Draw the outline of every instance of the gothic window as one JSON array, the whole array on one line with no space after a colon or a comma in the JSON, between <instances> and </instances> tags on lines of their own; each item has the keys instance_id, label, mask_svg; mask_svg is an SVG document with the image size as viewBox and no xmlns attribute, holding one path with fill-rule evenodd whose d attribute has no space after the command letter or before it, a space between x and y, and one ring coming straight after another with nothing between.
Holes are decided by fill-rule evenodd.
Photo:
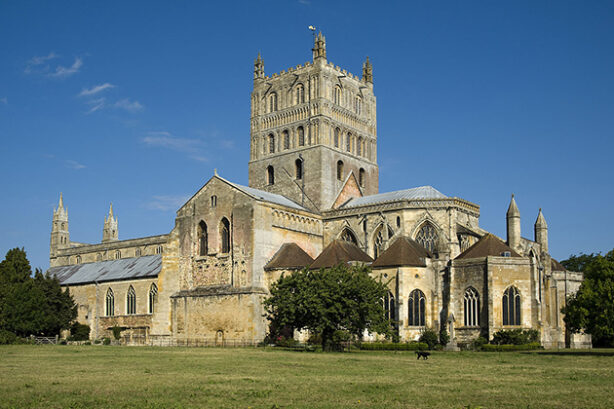
<instances>
[{"instance_id":1,"label":"gothic window","mask_svg":"<svg viewBox=\"0 0 614 409\"><path fill-rule=\"evenodd\" d=\"M297 130L298 136L298 145L300 146L304 146L305 144L305 138L304 129L301 125Z\"/></svg>"},{"instance_id":2,"label":"gothic window","mask_svg":"<svg viewBox=\"0 0 614 409\"><path fill-rule=\"evenodd\" d=\"M105 315L108 316L114 316L114 294L111 288L110 287L107 291L105 299Z\"/></svg>"},{"instance_id":3,"label":"gothic window","mask_svg":"<svg viewBox=\"0 0 614 409\"><path fill-rule=\"evenodd\" d=\"M126 304L126 314L128 315L132 315L136 314L136 294L134 288L130 286L127 293Z\"/></svg>"},{"instance_id":4,"label":"gothic window","mask_svg":"<svg viewBox=\"0 0 614 409\"><path fill-rule=\"evenodd\" d=\"M367 230L367 220L366 217L363 221L363 232L365 232L366 234Z\"/></svg>"},{"instance_id":5,"label":"gothic window","mask_svg":"<svg viewBox=\"0 0 614 409\"><path fill-rule=\"evenodd\" d=\"M302 179L303 177L303 161L300 159L296 159L295 164L295 171L296 179Z\"/></svg>"},{"instance_id":6,"label":"gothic window","mask_svg":"<svg viewBox=\"0 0 614 409\"><path fill-rule=\"evenodd\" d=\"M362 187L364 187L365 177L365 170L362 168L360 168L359 173L359 185Z\"/></svg>"},{"instance_id":7,"label":"gothic window","mask_svg":"<svg viewBox=\"0 0 614 409\"><path fill-rule=\"evenodd\" d=\"M338 105L342 104L341 103L341 87L337 86L336 86L334 90L334 103Z\"/></svg>"},{"instance_id":8,"label":"gothic window","mask_svg":"<svg viewBox=\"0 0 614 409\"><path fill-rule=\"evenodd\" d=\"M357 96L355 102L355 110L358 115L362 114L361 113L362 105L362 98L359 96Z\"/></svg>"},{"instance_id":9,"label":"gothic window","mask_svg":"<svg viewBox=\"0 0 614 409\"><path fill-rule=\"evenodd\" d=\"M339 148L340 144L340 133L341 133L339 128L336 128L334 132L334 146L337 148Z\"/></svg>"},{"instance_id":10,"label":"gothic window","mask_svg":"<svg viewBox=\"0 0 614 409\"><path fill-rule=\"evenodd\" d=\"M208 253L208 237L207 226L205 222L204 221L200 221L198 228L199 248L199 255L202 256L206 256Z\"/></svg>"},{"instance_id":11,"label":"gothic window","mask_svg":"<svg viewBox=\"0 0 614 409\"><path fill-rule=\"evenodd\" d=\"M115 253L115 259L121 259L121 251L119 250L118 249Z\"/></svg>"},{"instance_id":12,"label":"gothic window","mask_svg":"<svg viewBox=\"0 0 614 409\"><path fill-rule=\"evenodd\" d=\"M351 133L348 133L346 139L346 151L349 152L351 151L351 140L352 136Z\"/></svg>"},{"instance_id":13,"label":"gothic window","mask_svg":"<svg viewBox=\"0 0 614 409\"><path fill-rule=\"evenodd\" d=\"M464 296L464 326L479 326L479 314L480 306L479 295L477 291L472 286L466 289Z\"/></svg>"},{"instance_id":14,"label":"gothic window","mask_svg":"<svg viewBox=\"0 0 614 409\"><path fill-rule=\"evenodd\" d=\"M156 254L162 254L163 252L163 246L157 246L156 249Z\"/></svg>"},{"instance_id":15,"label":"gothic window","mask_svg":"<svg viewBox=\"0 0 614 409\"><path fill-rule=\"evenodd\" d=\"M424 293L420 289L415 289L410 293L408 301L408 326L425 326L425 313L426 301Z\"/></svg>"},{"instance_id":16,"label":"gothic window","mask_svg":"<svg viewBox=\"0 0 614 409\"><path fill-rule=\"evenodd\" d=\"M155 310L155 306L157 302L158 289L155 283L152 283L152 284L149 291L148 298L148 312L149 314L153 314Z\"/></svg>"},{"instance_id":17,"label":"gothic window","mask_svg":"<svg viewBox=\"0 0 614 409\"><path fill-rule=\"evenodd\" d=\"M278 107L277 100L277 94L275 93L271 93L269 97L269 112L272 112L277 111Z\"/></svg>"},{"instance_id":18,"label":"gothic window","mask_svg":"<svg viewBox=\"0 0 614 409\"><path fill-rule=\"evenodd\" d=\"M274 185L275 180L274 174L274 170L273 166L269 165L267 168L267 183L270 185Z\"/></svg>"},{"instance_id":19,"label":"gothic window","mask_svg":"<svg viewBox=\"0 0 614 409\"><path fill-rule=\"evenodd\" d=\"M82 260L81 256L77 255L79 256L76 256L76 264L81 264Z\"/></svg>"},{"instance_id":20,"label":"gothic window","mask_svg":"<svg viewBox=\"0 0 614 409\"><path fill-rule=\"evenodd\" d=\"M230 223L227 218L224 217L221 222L220 227L221 250L221 253L228 253L230 250Z\"/></svg>"},{"instance_id":21,"label":"gothic window","mask_svg":"<svg viewBox=\"0 0 614 409\"><path fill-rule=\"evenodd\" d=\"M273 134L269 134L268 138L269 144L269 153L275 153L275 137Z\"/></svg>"},{"instance_id":22,"label":"gothic window","mask_svg":"<svg viewBox=\"0 0 614 409\"><path fill-rule=\"evenodd\" d=\"M506 289L502 298L503 325L521 325L521 299L519 291L513 286Z\"/></svg>"},{"instance_id":23,"label":"gothic window","mask_svg":"<svg viewBox=\"0 0 614 409\"><path fill-rule=\"evenodd\" d=\"M211 198L211 208L216 207L217 203L217 197L216 195L212 195Z\"/></svg>"},{"instance_id":24,"label":"gothic window","mask_svg":"<svg viewBox=\"0 0 614 409\"><path fill-rule=\"evenodd\" d=\"M282 134L283 140L284 149L286 149L286 150L290 148L290 140L289 133L286 129Z\"/></svg>"},{"instance_id":25,"label":"gothic window","mask_svg":"<svg viewBox=\"0 0 614 409\"><path fill-rule=\"evenodd\" d=\"M373 248L374 258L378 257L384 249L384 243L394 235L394 233L390 227L387 227L388 231L388 238L384 237L384 226L382 223L378 229L375 235Z\"/></svg>"},{"instance_id":26,"label":"gothic window","mask_svg":"<svg viewBox=\"0 0 614 409\"><path fill-rule=\"evenodd\" d=\"M299 84L296 89L296 103L299 104L304 103L305 101L305 90L303 85L301 84Z\"/></svg>"},{"instance_id":27,"label":"gothic window","mask_svg":"<svg viewBox=\"0 0 614 409\"><path fill-rule=\"evenodd\" d=\"M137 249L139 248L135 249L135 257L140 257L141 255L141 249Z\"/></svg>"},{"instance_id":28,"label":"gothic window","mask_svg":"<svg viewBox=\"0 0 614 409\"><path fill-rule=\"evenodd\" d=\"M401 220L399 216L397 216L396 221L397 228L400 228L401 226Z\"/></svg>"},{"instance_id":29,"label":"gothic window","mask_svg":"<svg viewBox=\"0 0 614 409\"><path fill-rule=\"evenodd\" d=\"M386 319L393 322L396 321L396 313L395 315L396 309L395 300L393 294L389 291L388 291L383 300L385 316L385 320Z\"/></svg>"},{"instance_id":30,"label":"gothic window","mask_svg":"<svg viewBox=\"0 0 614 409\"><path fill-rule=\"evenodd\" d=\"M340 237L342 241L344 241L352 243L356 245L358 245L357 240L355 236L352 231L346 228L342 233Z\"/></svg>"},{"instance_id":31,"label":"gothic window","mask_svg":"<svg viewBox=\"0 0 614 409\"><path fill-rule=\"evenodd\" d=\"M343 180L343 178L344 168L343 170L344 165L342 161L340 159L337 163L337 179L339 180Z\"/></svg>"},{"instance_id":32,"label":"gothic window","mask_svg":"<svg viewBox=\"0 0 614 409\"><path fill-rule=\"evenodd\" d=\"M433 253L436 248L438 237L437 231L433 225L427 222L421 228L416 236L416 241L420 244L426 249Z\"/></svg>"},{"instance_id":33,"label":"gothic window","mask_svg":"<svg viewBox=\"0 0 614 409\"><path fill-rule=\"evenodd\" d=\"M362 137L359 137L356 145L357 153L358 156L362 156L362 151L363 153L362 147L363 141Z\"/></svg>"}]
</instances>

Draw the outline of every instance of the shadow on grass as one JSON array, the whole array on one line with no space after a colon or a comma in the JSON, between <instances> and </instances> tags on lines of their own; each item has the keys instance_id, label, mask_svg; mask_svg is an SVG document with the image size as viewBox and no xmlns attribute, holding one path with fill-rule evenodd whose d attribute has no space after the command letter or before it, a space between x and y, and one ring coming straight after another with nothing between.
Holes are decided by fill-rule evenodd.
<instances>
[{"instance_id":1,"label":"shadow on grass","mask_svg":"<svg viewBox=\"0 0 614 409\"><path fill-rule=\"evenodd\" d=\"M526 353L532 353L542 355L548 355L571 356L614 356L614 349L593 349L579 350L546 350L531 352L523 352Z\"/></svg>"}]
</instances>

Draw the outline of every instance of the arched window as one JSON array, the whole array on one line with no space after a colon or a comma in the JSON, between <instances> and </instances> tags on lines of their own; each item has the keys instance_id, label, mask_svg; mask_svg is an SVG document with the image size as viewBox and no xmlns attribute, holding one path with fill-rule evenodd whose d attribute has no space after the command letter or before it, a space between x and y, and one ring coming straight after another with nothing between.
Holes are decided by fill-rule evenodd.
<instances>
[{"instance_id":1,"label":"arched window","mask_svg":"<svg viewBox=\"0 0 614 409\"><path fill-rule=\"evenodd\" d=\"M275 137L273 134L269 134L268 138L269 142L269 153L275 153Z\"/></svg>"},{"instance_id":2,"label":"arched window","mask_svg":"<svg viewBox=\"0 0 614 409\"><path fill-rule=\"evenodd\" d=\"M339 148L340 144L340 134L341 132L339 128L335 128L334 133L334 146L337 148Z\"/></svg>"},{"instance_id":3,"label":"arched window","mask_svg":"<svg viewBox=\"0 0 614 409\"><path fill-rule=\"evenodd\" d=\"M300 159L296 159L295 164L295 171L296 179L302 179L303 177L303 161Z\"/></svg>"},{"instance_id":4,"label":"arched window","mask_svg":"<svg viewBox=\"0 0 614 409\"><path fill-rule=\"evenodd\" d=\"M121 259L121 251L119 250L118 249L115 253L115 259Z\"/></svg>"},{"instance_id":5,"label":"arched window","mask_svg":"<svg viewBox=\"0 0 614 409\"><path fill-rule=\"evenodd\" d=\"M355 100L355 109L356 113L360 115L361 114L362 104L362 98L359 96L357 96Z\"/></svg>"},{"instance_id":6,"label":"arched window","mask_svg":"<svg viewBox=\"0 0 614 409\"><path fill-rule=\"evenodd\" d=\"M340 159L337 163L337 179L339 180L343 180L344 174L344 168L343 170L344 165L342 161Z\"/></svg>"},{"instance_id":7,"label":"arched window","mask_svg":"<svg viewBox=\"0 0 614 409\"><path fill-rule=\"evenodd\" d=\"M420 289L415 289L410 293L408 301L408 326L425 326L425 311L426 301L424 293Z\"/></svg>"},{"instance_id":8,"label":"arched window","mask_svg":"<svg viewBox=\"0 0 614 409\"><path fill-rule=\"evenodd\" d=\"M513 286L505 290L502 300L503 321L503 325L521 325L521 299L519 291Z\"/></svg>"},{"instance_id":9,"label":"arched window","mask_svg":"<svg viewBox=\"0 0 614 409\"><path fill-rule=\"evenodd\" d=\"M479 295L477 291L472 286L466 289L464 296L464 326L479 326L479 318L480 306Z\"/></svg>"},{"instance_id":10,"label":"arched window","mask_svg":"<svg viewBox=\"0 0 614 409\"><path fill-rule=\"evenodd\" d=\"M356 238L352 231L346 228L342 233L340 237L342 241L350 242L356 245L358 245L357 239Z\"/></svg>"},{"instance_id":11,"label":"arched window","mask_svg":"<svg viewBox=\"0 0 614 409\"><path fill-rule=\"evenodd\" d=\"M230 250L230 223L227 218L223 217L221 221L220 226L221 251L221 253L228 253Z\"/></svg>"},{"instance_id":12,"label":"arched window","mask_svg":"<svg viewBox=\"0 0 614 409\"><path fill-rule=\"evenodd\" d=\"M163 252L163 246L157 246L156 249L156 254L162 254Z\"/></svg>"},{"instance_id":13,"label":"arched window","mask_svg":"<svg viewBox=\"0 0 614 409\"><path fill-rule=\"evenodd\" d=\"M301 84L299 84L296 88L296 103L299 104L304 103L305 101L305 90L303 85Z\"/></svg>"},{"instance_id":14,"label":"arched window","mask_svg":"<svg viewBox=\"0 0 614 409\"><path fill-rule=\"evenodd\" d=\"M362 187L364 187L365 177L365 170L362 168L360 168L359 171L359 185Z\"/></svg>"},{"instance_id":15,"label":"arched window","mask_svg":"<svg viewBox=\"0 0 614 409\"><path fill-rule=\"evenodd\" d=\"M396 321L396 309L395 300L393 295L389 290L385 296L383 300L385 316L385 320L386 319L393 322Z\"/></svg>"},{"instance_id":16,"label":"arched window","mask_svg":"<svg viewBox=\"0 0 614 409\"><path fill-rule=\"evenodd\" d=\"M217 197L216 195L212 195L211 198L211 208L216 207L217 203Z\"/></svg>"},{"instance_id":17,"label":"arched window","mask_svg":"<svg viewBox=\"0 0 614 409\"><path fill-rule=\"evenodd\" d=\"M76 264L81 264L82 260L81 256L79 255L77 256L76 257Z\"/></svg>"},{"instance_id":18,"label":"arched window","mask_svg":"<svg viewBox=\"0 0 614 409\"><path fill-rule=\"evenodd\" d=\"M277 100L277 94L275 93L271 93L269 97L269 112L273 112L277 110L278 109Z\"/></svg>"},{"instance_id":19,"label":"arched window","mask_svg":"<svg viewBox=\"0 0 614 409\"><path fill-rule=\"evenodd\" d=\"M434 252L436 248L438 237L437 231L433 225L427 222L421 228L416 236L416 241L420 244L426 249L431 252Z\"/></svg>"},{"instance_id":20,"label":"arched window","mask_svg":"<svg viewBox=\"0 0 614 409\"><path fill-rule=\"evenodd\" d=\"M157 302L158 289L155 283L152 283L152 284L149 291L148 298L148 312L149 314L153 314L155 310L155 306Z\"/></svg>"},{"instance_id":21,"label":"arched window","mask_svg":"<svg viewBox=\"0 0 614 409\"><path fill-rule=\"evenodd\" d=\"M130 286L127 293L126 304L126 314L128 315L132 315L136 314L136 294L134 288Z\"/></svg>"},{"instance_id":22,"label":"arched window","mask_svg":"<svg viewBox=\"0 0 614 409\"><path fill-rule=\"evenodd\" d=\"M362 137L359 137L356 146L357 154L358 156L362 156L362 147L363 141Z\"/></svg>"},{"instance_id":23,"label":"arched window","mask_svg":"<svg viewBox=\"0 0 614 409\"><path fill-rule=\"evenodd\" d=\"M401 226L401 220L400 216L397 216L396 221L397 228L400 228Z\"/></svg>"},{"instance_id":24,"label":"arched window","mask_svg":"<svg viewBox=\"0 0 614 409\"><path fill-rule=\"evenodd\" d=\"M377 230L374 239L373 251L374 253L374 258L378 257L384 249L384 243L394 235L394 233L391 228L387 225L388 233L387 239L384 235L384 225L382 224Z\"/></svg>"},{"instance_id":25,"label":"arched window","mask_svg":"<svg viewBox=\"0 0 614 409\"><path fill-rule=\"evenodd\" d=\"M348 133L346 139L346 151L349 152L351 151L351 141L352 137L351 133Z\"/></svg>"},{"instance_id":26,"label":"arched window","mask_svg":"<svg viewBox=\"0 0 614 409\"><path fill-rule=\"evenodd\" d=\"M284 149L286 150L290 148L290 141L289 132L286 130L284 130L282 134Z\"/></svg>"},{"instance_id":27,"label":"arched window","mask_svg":"<svg viewBox=\"0 0 614 409\"><path fill-rule=\"evenodd\" d=\"M108 288L106 295L105 302L105 315L108 316L114 316L114 294L111 288Z\"/></svg>"},{"instance_id":28,"label":"arched window","mask_svg":"<svg viewBox=\"0 0 614 409\"><path fill-rule=\"evenodd\" d=\"M301 126L299 126L297 130L298 138L298 145L300 146L304 146L305 144L305 139L304 128Z\"/></svg>"},{"instance_id":29,"label":"arched window","mask_svg":"<svg viewBox=\"0 0 614 409\"><path fill-rule=\"evenodd\" d=\"M274 185L275 180L274 175L274 170L273 166L269 165L267 168L267 183L270 185Z\"/></svg>"},{"instance_id":30,"label":"arched window","mask_svg":"<svg viewBox=\"0 0 614 409\"><path fill-rule=\"evenodd\" d=\"M199 255L202 256L206 256L208 253L208 237L207 226L205 222L204 221L200 221L198 228L199 251Z\"/></svg>"},{"instance_id":31,"label":"arched window","mask_svg":"<svg viewBox=\"0 0 614 409\"><path fill-rule=\"evenodd\" d=\"M136 250L135 248L135 257L140 257L141 255L141 249L137 248Z\"/></svg>"},{"instance_id":32,"label":"arched window","mask_svg":"<svg viewBox=\"0 0 614 409\"><path fill-rule=\"evenodd\" d=\"M338 105L342 104L341 103L341 87L337 86L336 86L334 90L334 103Z\"/></svg>"}]
</instances>

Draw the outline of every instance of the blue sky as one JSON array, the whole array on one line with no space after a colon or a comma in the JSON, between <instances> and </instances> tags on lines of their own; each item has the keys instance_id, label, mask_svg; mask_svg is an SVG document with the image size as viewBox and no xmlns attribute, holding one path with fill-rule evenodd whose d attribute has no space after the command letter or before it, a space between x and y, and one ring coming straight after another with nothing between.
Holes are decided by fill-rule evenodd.
<instances>
[{"instance_id":1,"label":"blue sky","mask_svg":"<svg viewBox=\"0 0 614 409\"><path fill-rule=\"evenodd\" d=\"M34 267L47 268L52 211L62 191L69 211L71 240L95 243L101 241L103 221L111 201L119 220L120 239L167 233L173 228L176 209L211 177L215 167L224 178L246 185L249 148L249 95L252 85L253 59L261 51L267 75L310 60L312 38L307 25L315 25L325 33L329 60L358 75L367 54L373 63L378 110L380 191L388 191L430 184L447 195L460 197L481 205L481 227L505 238L505 214L511 193L515 193L522 218L522 235L531 239L538 208L542 207L550 228L550 252L562 260L572 253L606 251L614 247L613 191L614 61L614 2L542 1L335 2L314 0L225 2L87 1L64 2L0 1L0 171L2 194L0 201L0 254L16 246L25 248Z\"/></svg>"}]
</instances>

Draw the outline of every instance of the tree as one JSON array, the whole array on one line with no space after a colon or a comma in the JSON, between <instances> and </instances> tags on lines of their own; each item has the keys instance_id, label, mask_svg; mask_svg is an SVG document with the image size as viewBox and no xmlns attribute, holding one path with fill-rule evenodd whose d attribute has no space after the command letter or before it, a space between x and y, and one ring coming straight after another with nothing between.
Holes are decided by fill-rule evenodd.
<instances>
[{"instance_id":1,"label":"tree","mask_svg":"<svg viewBox=\"0 0 614 409\"><path fill-rule=\"evenodd\" d=\"M590 256L584 255L579 257L588 257L581 261L580 270L584 272L584 280L576 294L568 298L567 304L562 310L567 328L572 332L579 332L583 330L592 336L594 345L614 347L614 249L604 256L591 254ZM577 256L571 256L577 260Z\"/></svg>"},{"instance_id":2,"label":"tree","mask_svg":"<svg viewBox=\"0 0 614 409\"><path fill-rule=\"evenodd\" d=\"M302 330L306 329L313 333L320 335L323 349L328 350L333 347L333 339L337 331L346 331L359 338L365 330L390 335L392 330L391 322L385 318L383 300L388 291L386 285L371 278L368 267L339 265L333 268L316 271L302 270L280 278L271 288L271 295L264 302L272 334L276 333L285 328Z\"/></svg>"},{"instance_id":3,"label":"tree","mask_svg":"<svg viewBox=\"0 0 614 409\"><path fill-rule=\"evenodd\" d=\"M567 270L571 271L580 272L584 272L585 267L593 261L594 261L599 254L592 253L587 255L587 254L582 253L578 256L572 255L567 259L560 262Z\"/></svg>"},{"instance_id":4,"label":"tree","mask_svg":"<svg viewBox=\"0 0 614 409\"><path fill-rule=\"evenodd\" d=\"M24 249L16 248L8 251L5 258L0 264L0 329L11 332L20 336L35 334L56 335L63 329L68 329L72 321L76 318L77 310L72 297L67 290L63 291L57 278L47 276L37 269L33 278L31 268Z\"/></svg>"}]
</instances>

